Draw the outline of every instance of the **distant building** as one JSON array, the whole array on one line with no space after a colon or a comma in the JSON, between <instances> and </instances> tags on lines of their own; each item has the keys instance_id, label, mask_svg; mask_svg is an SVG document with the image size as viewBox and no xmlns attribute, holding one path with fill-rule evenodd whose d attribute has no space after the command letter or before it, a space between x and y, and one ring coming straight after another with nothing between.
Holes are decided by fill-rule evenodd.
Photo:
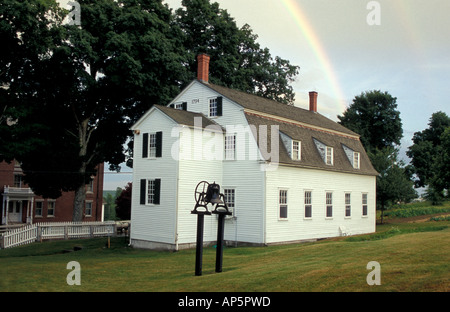
<instances>
[{"instance_id":1,"label":"distant building","mask_svg":"<svg viewBox=\"0 0 450 312\"><path fill-rule=\"evenodd\" d=\"M0 193L2 201L1 204L1 224L27 223L48 222L57 222L72 221L74 198L74 192L63 192L61 197L54 199L46 199L35 195L31 189L23 181L23 173L19 163L16 161L10 163L0 162ZM86 197L83 215L83 221L102 221L103 211L102 204L104 165L100 164L97 168L97 174L86 187Z\"/></svg>"},{"instance_id":2,"label":"distant building","mask_svg":"<svg viewBox=\"0 0 450 312\"><path fill-rule=\"evenodd\" d=\"M254 95L208 83L209 56L199 55L198 78L192 82L166 106L155 105L132 127L134 138L133 182L130 243L133 247L176 250L195 246L197 217L191 214L195 204L194 189L201 180L218 183L233 214L225 220L225 241L232 244L265 245L374 232L376 220L376 173L360 141L359 135L318 113L317 92L310 92L310 110L283 104ZM214 242L217 234L217 216L205 216L204 242Z\"/></svg>"}]
</instances>

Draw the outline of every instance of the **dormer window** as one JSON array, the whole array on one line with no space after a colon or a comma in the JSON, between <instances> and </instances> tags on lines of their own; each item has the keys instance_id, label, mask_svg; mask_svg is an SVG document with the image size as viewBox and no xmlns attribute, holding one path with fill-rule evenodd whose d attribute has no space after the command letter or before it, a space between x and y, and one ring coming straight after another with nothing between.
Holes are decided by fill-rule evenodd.
<instances>
[{"instance_id":1,"label":"dormer window","mask_svg":"<svg viewBox=\"0 0 450 312\"><path fill-rule=\"evenodd\" d=\"M222 97L215 97L217 98L213 98L209 99L209 117L217 117L222 116Z\"/></svg>"},{"instance_id":2,"label":"dormer window","mask_svg":"<svg viewBox=\"0 0 450 312\"><path fill-rule=\"evenodd\" d=\"M326 148L326 164L329 165L333 165L333 148L328 146Z\"/></svg>"},{"instance_id":3,"label":"dormer window","mask_svg":"<svg viewBox=\"0 0 450 312\"><path fill-rule=\"evenodd\" d=\"M353 150L347 146L346 145L342 145L342 146L347 157L350 163L354 169L360 169L360 153Z\"/></svg>"},{"instance_id":4,"label":"dormer window","mask_svg":"<svg viewBox=\"0 0 450 312\"><path fill-rule=\"evenodd\" d=\"M334 163L334 151L333 147L327 145L314 138L313 139L313 140L322 159L327 165L333 165Z\"/></svg>"},{"instance_id":5,"label":"dormer window","mask_svg":"<svg viewBox=\"0 0 450 312\"><path fill-rule=\"evenodd\" d=\"M292 149L291 158L294 160L301 160L301 142L299 141L292 140Z\"/></svg>"},{"instance_id":6,"label":"dormer window","mask_svg":"<svg viewBox=\"0 0 450 312\"><path fill-rule=\"evenodd\" d=\"M360 153L358 152L353 152L353 168L356 169L360 169Z\"/></svg>"}]
</instances>

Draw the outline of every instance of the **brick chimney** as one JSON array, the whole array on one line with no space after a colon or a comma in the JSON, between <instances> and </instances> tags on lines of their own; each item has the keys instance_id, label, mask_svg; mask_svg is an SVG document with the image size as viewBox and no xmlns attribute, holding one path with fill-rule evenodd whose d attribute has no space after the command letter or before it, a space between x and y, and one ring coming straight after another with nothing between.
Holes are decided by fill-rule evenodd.
<instances>
[{"instance_id":1,"label":"brick chimney","mask_svg":"<svg viewBox=\"0 0 450 312\"><path fill-rule=\"evenodd\" d=\"M210 56L206 54L199 54L197 57L198 64L197 75L197 79L203 82L208 83L209 73L209 68Z\"/></svg>"},{"instance_id":2,"label":"brick chimney","mask_svg":"<svg viewBox=\"0 0 450 312\"><path fill-rule=\"evenodd\" d=\"M317 101L318 93L314 91L310 91L312 92L309 92L309 100L310 98L309 106L309 110L313 112L317 112Z\"/></svg>"}]
</instances>

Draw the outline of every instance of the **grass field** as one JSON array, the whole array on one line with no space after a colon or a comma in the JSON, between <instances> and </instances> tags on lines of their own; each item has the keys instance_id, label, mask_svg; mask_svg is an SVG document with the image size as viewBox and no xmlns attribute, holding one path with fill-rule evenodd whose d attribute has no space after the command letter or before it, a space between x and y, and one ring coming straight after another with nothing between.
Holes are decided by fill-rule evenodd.
<instances>
[{"instance_id":1,"label":"grass field","mask_svg":"<svg viewBox=\"0 0 450 312\"><path fill-rule=\"evenodd\" d=\"M344 292L401 291L450 292L450 220L428 221L428 219L412 223L401 219L389 219L389 223L377 226L377 233L353 237L329 239L311 243L264 247L224 248L223 273L215 273L215 248L205 248L203 256L203 276L194 276L195 250L186 250L173 253L133 249L128 247L126 238L111 238L111 248L106 248L106 238L44 242L0 251L0 291L143 291L209 291L258 292L275 291L289 292L293 291ZM365 280L370 271L366 267L369 261L377 261L381 267L381 285L369 286ZM81 286L68 286L65 277L72 271L65 268L70 261L80 262ZM76 246L82 247L80 251L64 252Z\"/></svg>"}]
</instances>

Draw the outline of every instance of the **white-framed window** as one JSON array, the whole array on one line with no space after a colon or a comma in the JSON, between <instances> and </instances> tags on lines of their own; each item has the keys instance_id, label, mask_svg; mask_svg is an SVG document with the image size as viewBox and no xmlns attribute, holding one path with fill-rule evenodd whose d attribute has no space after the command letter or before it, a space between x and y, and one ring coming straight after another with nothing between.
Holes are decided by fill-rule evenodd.
<instances>
[{"instance_id":1,"label":"white-framed window","mask_svg":"<svg viewBox=\"0 0 450 312\"><path fill-rule=\"evenodd\" d=\"M162 157L162 143L163 135L162 131L157 131L159 132L149 133L145 133L143 134L142 145L142 158L148 158L153 159L157 158Z\"/></svg>"},{"instance_id":2,"label":"white-framed window","mask_svg":"<svg viewBox=\"0 0 450 312\"><path fill-rule=\"evenodd\" d=\"M326 149L326 154L325 158L327 166L328 165L333 165L333 148L329 146L327 146Z\"/></svg>"},{"instance_id":3,"label":"white-framed window","mask_svg":"<svg viewBox=\"0 0 450 312\"><path fill-rule=\"evenodd\" d=\"M292 159L295 160L301 160L301 143L300 141L292 140Z\"/></svg>"},{"instance_id":4,"label":"white-framed window","mask_svg":"<svg viewBox=\"0 0 450 312\"><path fill-rule=\"evenodd\" d=\"M92 212L93 202L91 201L86 201L85 204L85 215L88 216L92 216Z\"/></svg>"},{"instance_id":5,"label":"white-framed window","mask_svg":"<svg viewBox=\"0 0 450 312\"><path fill-rule=\"evenodd\" d=\"M235 160L236 152L236 135L234 134L230 135L226 135L225 138L225 142L224 146L225 150L225 160Z\"/></svg>"},{"instance_id":6,"label":"white-framed window","mask_svg":"<svg viewBox=\"0 0 450 312\"><path fill-rule=\"evenodd\" d=\"M180 110L187 110L187 102L182 102L180 103L176 103L174 104L174 108Z\"/></svg>"},{"instance_id":7,"label":"white-framed window","mask_svg":"<svg viewBox=\"0 0 450 312\"><path fill-rule=\"evenodd\" d=\"M161 179L141 179L140 182L140 204L143 205L159 205L160 203L161 183Z\"/></svg>"},{"instance_id":8,"label":"white-framed window","mask_svg":"<svg viewBox=\"0 0 450 312\"><path fill-rule=\"evenodd\" d=\"M235 189L230 188L226 188L225 190L224 188L224 195L225 201L230 212L232 212L234 216L235 198Z\"/></svg>"},{"instance_id":9,"label":"white-framed window","mask_svg":"<svg viewBox=\"0 0 450 312\"><path fill-rule=\"evenodd\" d=\"M42 216L43 214L43 210L44 202L41 200L37 200L35 203L35 216Z\"/></svg>"},{"instance_id":10,"label":"white-framed window","mask_svg":"<svg viewBox=\"0 0 450 312\"><path fill-rule=\"evenodd\" d=\"M153 158L157 157L156 156L156 133L150 133L149 136L149 152L148 157Z\"/></svg>"},{"instance_id":11,"label":"white-framed window","mask_svg":"<svg viewBox=\"0 0 450 312\"><path fill-rule=\"evenodd\" d=\"M217 98L213 98L209 100L209 117L214 117L218 116L218 112L217 107L218 109L218 103Z\"/></svg>"},{"instance_id":12,"label":"white-framed window","mask_svg":"<svg viewBox=\"0 0 450 312\"><path fill-rule=\"evenodd\" d=\"M48 200L47 203L47 214L48 218L50 215L51 217L55 216L56 204L57 203L53 200Z\"/></svg>"},{"instance_id":13,"label":"white-framed window","mask_svg":"<svg viewBox=\"0 0 450 312\"><path fill-rule=\"evenodd\" d=\"M362 196L362 216L367 216L368 214L368 195L367 193L363 193Z\"/></svg>"},{"instance_id":14,"label":"white-framed window","mask_svg":"<svg viewBox=\"0 0 450 312\"><path fill-rule=\"evenodd\" d=\"M351 215L351 193L345 193L345 217L350 217Z\"/></svg>"},{"instance_id":15,"label":"white-framed window","mask_svg":"<svg viewBox=\"0 0 450 312\"><path fill-rule=\"evenodd\" d=\"M331 192L326 192L326 217L328 218L332 218L333 216L333 193Z\"/></svg>"},{"instance_id":16,"label":"white-framed window","mask_svg":"<svg viewBox=\"0 0 450 312\"><path fill-rule=\"evenodd\" d=\"M222 103L223 99L220 95L219 97L211 98L209 100L209 117L217 117L222 116Z\"/></svg>"},{"instance_id":17,"label":"white-framed window","mask_svg":"<svg viewBox=\"0 0 450 312\"><path fill-rule=\"evenodd\" d=\"M360 153L358 152L353 152L353 168L356 169L360 169Z\"/></svg>"},{"instance_id":18,"label":"white-framed window","mask_svg":"<svg viewBox=\"0 0 450 312\"><path fill-rule=\"evenodd\" d=\"M288 191L284 189L280 189L282 190L279 190L279 219L287 219L288 213L288 200L287 195L288 197Z\"/></svg>"},{"instance_id":19,"label":"white-framed window","mask_svg":"<svg viewBox=\"0 0 450 312\"><path fill-rule=\"evenodd\" d=\"M154 203L155 195L155 180L148 180L147 187L147 204L152 204Z\"/></svg>"},{"instance_id":20,"label":"white-framed window","mask_svg":"<svg viewBox=\"0 0 450 312\"><path fill-rule=\"evenodd\" d=\"M312 218L312 191L305 191L304 194L304 217L307 218Z\"/></svg>"}]
</instances>

